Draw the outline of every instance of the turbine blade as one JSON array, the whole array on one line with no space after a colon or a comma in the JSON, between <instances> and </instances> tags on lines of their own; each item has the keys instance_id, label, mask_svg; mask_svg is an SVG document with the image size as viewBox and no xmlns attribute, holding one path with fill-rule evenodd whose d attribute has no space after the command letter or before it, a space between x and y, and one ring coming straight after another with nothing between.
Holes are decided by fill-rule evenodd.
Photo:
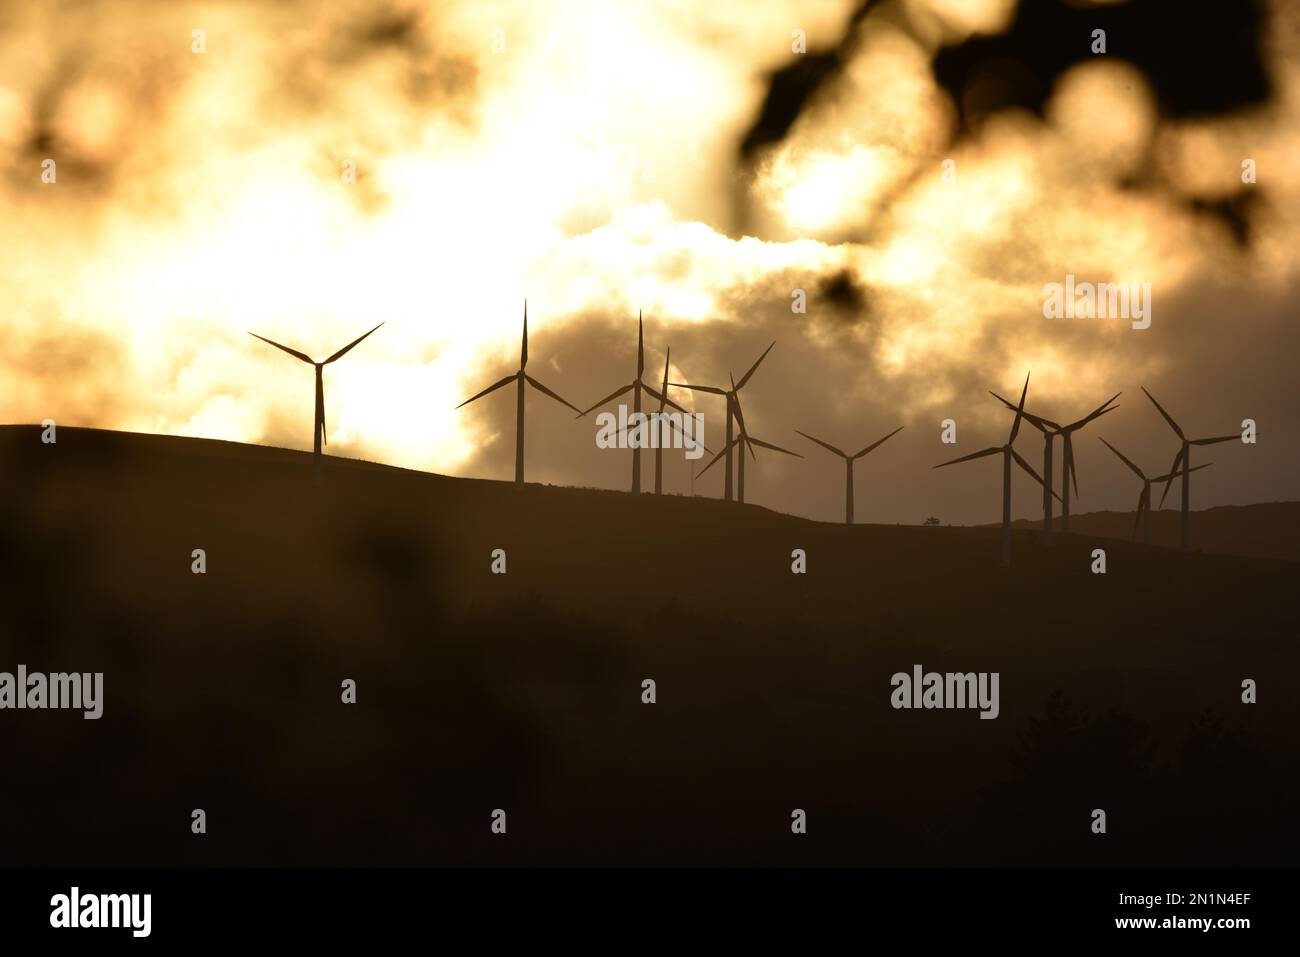
<instances>
[{"instance_id":1,"label":"turbine blade","mask_svg":"<svg viewBox=\"0 0 1300 957\"><path fill-rule=\"evenodd\" d=\"M315 365L315 361L308 356L300 352L261 336L255 333L249 332L249 334L260 340L277 348L299 359L310 364Z\"/></svg>"},{"instance_id":2,"label":"turbine blade","mask_svg":"<svg viewBox=\"0 0 1300 957\"><path fill-rule=\"evenodd\" d=\"M789 455L794 457L805 458L800 454L750 436L746 436L746 440L747 444L754 445L773 451Z\"/></svg>"},{"instance_id":3,"label":"turbine blade","mask_svg":"<svg viewBox=\"0 0 1300 957\"><path fill-rule=\"evenodd\" d=\"M650 397L660 401L660 411L662 412L665 405L669 406L683 413L688 414L688 411L672 400L668 398L665 393L661 393L649 386L643 384L642 388Z\"/></svg>"},{"instance_id":4,"label":"turbine blade","mask_svg":"<svg viewBox=\"0 0 1300 957\"><path fill-rule=\"evenodd\" d=\"M715 464L724 457L727 452L739 441L740 437L736 435L724 448L720 450L714 458L699 472L695 474L697 478L701 476L711 468Z\"/></svg>"},{"instance_id":5,"label":"turbine blade","mask_svg":"<svg viewBox=\"0 0 1300 957\"><path fill-rule=\"evenodd\" d=\"M1039 483L1038 484L1046 489L1046 484L1042 478L1020 454L1010 447L1010 453L1018 465ZM1055 493L1054 490L1048 489L1052 496L1060 500L1060 496Z\"/></svg>"},{"instance_id":6,"label":"turbine blade","mask_svg":"<svg viewBox=\"0 0 1300 957\"><path fill-rule=\"evenodd\" d=\"M1164 409L1143 386L1142 390L1152 402L1170 426L1180 439L1185 439L1185 435L1178 425Z\"/></svg>"},{"instance_id":7,"label":"turbine blade","mask_svg":"<svg viewBox=\"0 0 1300 957\"><path fill-rule=\"evenodd\" d=\"M796 433L828 450L833 453L847 459L849 456L841 450L830 444L799 430L795 430Z\"/></svg>"},{"instance_id":8,"label":"turbine blade","mask_svg":"<svg viewBox=\"0 0 1300 957\"><path fill-rule=\"evenodd\" d=\"M1160 507L1163 508L1166 498L1174 480L1180 472L1179 465L1184 459L1186 449L1180 446L1179 452L1176 455L1166 479L1166 484L1160 502Z\"/></svg>"},{"instance_id":9,"label":"turbine blade","mask_svg":"<svg viewBox=\"0 0 1300 957\"><path fill-rule=\"evenodd\" d=\"M340 358L384 324L382 322L329 357L321 365L329 364Z\"/></svg>"},{"instance_id":10,"label":"turbine blade","mask_svg":"<svg viewBox=\"0 0 1300 957\"><path fill-rule=\"evenodd\" d=\"M937 468L972 460L1003 452L1003 447L990 447L974 453L973 453L942 463L932 468Z\"/></svg>"},{"instance_id":11,"label":"turbine blade","mask_svg":"<svg viewBox=\"0 0 1300 957\"><path fill-rule=\"evenodd\" d=\"M643 329L643 321L641 313L639 309L638 316L638 348L637 371L637 378L640 379L644 371L644 352Z\"/></svg>"},{"instance_id":12,"label":"turbine blade","mask_svg":"<svg viewBox=\"0 0 1300 957\"><path fill-rule=\"evenodd\" d=\"M597 408L628 392L635 387L635 383L629 383L597 402L587 409L579 413L578 418L582 417Z\"/></svg>"},{"instance_id":13,"label":"turbine blade","mask_svg":"<svg viewBox=\"0 0 1300 957\"><path fill-rule=\"evenodd\" d=\"M1070 482L1074 489L1075 498L1079 497L1076 468L1070 431L1064 434L1064 467L1068 475Z\"/></svg>"},{"instance_id":14,"label":"turbine blade","mask_svg":"<svg viewBox=\"0 0 1300 957\"><path fill-rule=\"evenodd\" d=\"M496 383L459 404L456 408L459 408L482 397L483 397L517 379L517 374L512 374L505 377Z\"/></svg>"},{"instance_id":15,"label":"turbine blade","mask_svg":"<svg viewBox=\"0 0 1300 957\"><path fill-rule=\"evenodd\" d=\"M1152 483L1171 480L1182 474L1181 470L1153 478ZM1194 472L1208 467L1214 463L1205 463L1194 467L1187 471Z\"/></svg>"},{"instance_id":16,"label":"turbine blade","mask_svg":"<svg viewBox=\"0 0 1300 957\"><path fill-rule=\"evenodd\" d=\"M1019 403L1016 410L1016 414L1011 431L1008 445L1014 441L1018 433L1023 415L1024 406L1027 393L1027 388L1030 376L1027 374Z\"/></svg>"},{"instance_id":17,"label":"turbine blade","mask_svg":"<svg viewBox=\"0 0 1300 957\"><path fill-rule=\"evenodd\" d=\"M524 303L523 330L522 335L520 369L525 369L528 361L528 329L527 302L525 298Z\"/></svg>"},{"instance_id":18,"label":"turbine blade","mask_svg":"<svg viewBox=\"0 0 1300 957\"><path fill-rule=\"evenodd\" d=\"M1086 416L1075 421L1064 427L1068 430L1073 431L1079 429L1095 419L1119 407L1110 404L1123 393L1121 392L1113 396Z\"/></svg>"},{"instance_id":19,"label":"turbine blade","mask_svg":"<svg viewBox=\"0 0 1300 957\"><path fill-rule=\"evenodd\" d=\"M1095 419L1120 407L1116 405L1102 408L1097 410L1067 427L1073 431L1081 428Z\"/></svg>"},{"instance_id":20,"label":"turbine blade","mask_svg":"<svg viewBox=\"0 0 1300 957\"><path fill-rule=\"evenodd\" d=\"M1099 437L1100 441L1104 444L1130 468L1134 472L1145 481L1146 477L1139 467L1126 457L1117 449L1103 438Z\"/></svg>"},{"instance_id":21,"label":"turbine blade","mask_svg":"<svg viewBox=\"0 0 1300 957\"><path fill-rule=\"evenodd\" d=\"M666 352L664 373L663 382L661 389L661 404L660 411L663 411L663 404L667 402L667 396L669 384L668 378L671 352L670 346Z\"/></svg>"},{"instance_id":22,"label":"turbine blade","mask_svg":"<svg viewBox=\"0 0 1300 957\"><path fill-rule=\"evenodd\" d=\"M1144 485L1143 491L1140 495L1132 531L1131 534L1131 539L1135 540L1144 510L1148 506L1149 490L1149 486Z\"/></svg>"},{"instance_id":23,"label":"turbine blade","mask_svg":"<svg viewBox=\"0 0 1300 957\"><path fill-rule=\"evenodd\" d=\"M1045 433L1051 430L1059 429L1059 425L1043 418L1025 411L1023 414L1024 418L1040 431ZM1014 412L1017 407L1006 399L998 394L989 390L991 395L1000 401L1010 410Z\"/></svg>"},{"instance_id":24,"label":"turbine blade","mask_svg":"<svg viewBox=\"0 0 1300 957\"><path fill-rule=\"evenodd\" d=\"M670 419L669 423L673 429L685 439L687 438L686 433L681 425ZM701 442L700 447L708 454L712 454L712 450L705 444ZM694 440L698 440L698 434L691 437Z\"/></svg>"},{"instance_id":25,"label":"turbine blade","mask_svg":"<svg viewBox=\"0 0 1300 957\"><path fill-rule=\"evenodd\" d=\"M869 453L903 429L901 425L900 427L887 435L858 452L851 458L856 459Z\"/></svg>"},{"instance_id":26,"label":"turbine blade","mask_svg":"<svg viewBox=\"0 0 1300 957\"><path fill-rule=\"evenodd\" d=\"M1123 393L1121 391L1110 398L1078 423L1080 427L1119 407L1111 404Z\"/></svg>"},{"instance_id":27,"label":"turbine blade","mask_svg":"<svg viewBox=\"0 0 1300 957\"><path fill-rule=\"evenodd\" d=\"M733 387L732 393L734 410L741 435L746 435L746 428L744 420L743 413L733 377L732 379Z\"/></svg>"},{"instance_id":28,"label":"turbine blade","mask_svg":"<svg viewBox=\"0 0 1300 957\"><path fill-rule=\"evenodd\" d=\"M684 388L690 390L725 396L727 394L726 390L720 388L709 386L695 385L684 383L674 383L669 384L673 387Z\"/></svg>"},{"instance_id":29,"label":"turbine blade","mask_svg":"<svg viewBox=\"0 0 1300 957\"><path fill-rule=\"evenodd\" d=\"M774 340L748 371L734 388L738 390L745 385L775 344Z\"/></svg>"},{"instance_id":30,"label":"turbine blade","mask_svg":"<svg viewBox=\"0 0 1300 957\"><path fill-rule=\"evenodd\" d=\"M557 394L546 387L538 381L525 374L525 378L527 382L539 391L557 401L565 405L581 415L581 411Z\"/></svg>"},{"instance_id":31,"label":"turbine blade","mask_svg":"<svg viewBox=\"0 0 1300 957\"><path fill-rule=\"evenodd\" d=\"M1194 440L1190 440L1189 444L1199 446L1216 444L1228 441L1237 440L1241 438L1240 434L1233 434L1235 435L1224 436Z\"/></svg>"}]
</instances>

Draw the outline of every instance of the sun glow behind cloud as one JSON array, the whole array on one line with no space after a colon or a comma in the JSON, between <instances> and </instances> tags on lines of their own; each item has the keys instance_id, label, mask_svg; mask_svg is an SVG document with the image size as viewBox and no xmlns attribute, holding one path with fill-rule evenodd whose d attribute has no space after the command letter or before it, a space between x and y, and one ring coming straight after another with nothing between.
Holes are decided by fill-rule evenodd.
<instances>
[{"instance_id":1,"label":"sun glow behind cloud","mask_svg":"<svg viewBox=\"0 0 1300 957\"><path fill-rule=\"evenodd\" d=\"M715 202L681 170L683 141L691 140L690 163L700 164L700 132L741 120L735 108L749 77L662 25L649 6L569 5L568 11L520 4L446 9L437 24L419 23L473 63L477 85L450 112L436 102L422 121L400 90L402 63L387 51L316 76L329 87L297 97L277 89L272 56L281 15L228 10L215 21L196 7L188 11L211 30L205 55L188 51L188 31L175 36L163 62L181 82L165 118L131 146L141 166L112 170L117 200L107 205L78 184L77 167L61 157L60 194L18 188L9 200L26 221L48 228L43 254L73 233L83 247L53 270L33 268L62 319L91 316L120 350L142 388L110 422L89 408L69 414L82 422L304 445L306 371L243 336L249 328L320 357L380 319L390 327L326 375L333 446L409 464L448 469L471 454L470 420L448 414L480 361L516 347L521 299L534 294L533 330L611 295L608 283L592 282L576 297L551 273L574 225L609 236L593 256L610 270L630 275L656 233L678 221L656 197L658 183L675 184L681 205ZM98 80L74 82L54 116L62 144L88 164L121 147L124 74L141 66L126 53L97 69ZM631 292L686 319L704 316L714 303L708 289L660 288L649 278ZM303 8L304 21L285 40L290 50L329 49L336 41ZM5 76L0 103L19 127L24 93L16 76ZM675 252L689 255L716 233L687 228ZM15 420L69 412L26 404L4 411ZM356 159L361 180L353 187L339 182L339 160ZM132 53L157 55L166 40L147 33ZM384 425L360 430L349 423L365 411L381 413ZM313 111L296 100L328 97L331 109ZM27 28L40 36L49 24L32 21ZM589 267L573 261L574 279ZM505 49L492 49L499 29Z\"/></svg>"}]
</instances>

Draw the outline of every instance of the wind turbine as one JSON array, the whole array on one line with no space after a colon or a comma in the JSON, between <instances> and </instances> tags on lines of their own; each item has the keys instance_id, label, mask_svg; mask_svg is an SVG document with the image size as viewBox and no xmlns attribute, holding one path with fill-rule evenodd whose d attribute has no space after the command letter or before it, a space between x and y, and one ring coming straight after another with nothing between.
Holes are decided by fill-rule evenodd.
<instances>
[{"instance_id":1,"label":"wind turbine","mask_svg":"<svg viewBox=\"0 0 1300 957\"><path fill-rule=\"evenodd\" d=\"M1154 483L1171 480L1178 473L1174 472L1148 479L1139 467L1103 438L1098 438L1143 481L1143 487L1139 496L1131 538L1135 540L1140 522L1144 531L1144 543L1150 545L1150 516L1151 488ZM1212 463L1192 467L1191 472L1207 467Z\"/></svg>"},{"instance_id":2,"label":"wind turbine","mask_svg":"<svg viewBox=\"0 0 1300 957\"><path fill-rule=\"evenodd\" d=\"M738 446L737 453L739 459L737 475L737 500L743 504L745 500L745 466L744 451L748 451L751 457L757 459L752 447L756 446L802 459L802 455L749 435L745 426L743 414L737 393L739 388L732 377L733 388L730 394L740 433L732 438L728 446L721 450L698 474L703 475L714 464L725 455L729 458L730 446Z\"/></svg>"},{"instance_id":3,"label":"wind turbine","mask_svg":"<svg viewBox=\"0 0 1300 957\"><path fill-rule=\"evenodd\" d=\"M1078 496L1077 477L1072 442L1073 433L1095 419L1118 407L1110 404L1123 393L1118 393L1088 415L1065 426L1025 411L1022 416L1044 436L1044 487L1043 498L1044 520L1044 542L1052 543L1052 509L1050 489L1053 479L1053 440L1058 435L1063 436L1064 456L1062 483L1062 496L1058 496L1062 503L1062 532L1069 532L1070 485L1073 484L1076 498ZM989 392L1011 410L1015 412L1017 407L996 393Z\"/></svg>"},{"instance_id":4,"label":"wind turbine","mask_svg":"<svg viewBox=\"0 0 1300 957\"><path fill-rule=\"evenodd\" d=\"M313 433L313 477L316 482L320 482L322 465L322 444L326 443L326 425L323 392L323 367L336 361L384 324L382 322L323 361L318 362L303 353L251 332L249 334L313 366L315 370L315 399Z\"/></svg>"},{"instance_id":5,"label":"wind turbine","mask_svg":"<svg viewBox=\"0 0 1300 957\"><path fill-rule=\"evenodd\" d=\"M853 455L848 454L836 447L826 442L799 430L795 430L798 434L837 455L845 460L846 468L845 524L851 525L854 521L854 483L853 464L855 460L864 456L885 442L904 427L900 427L892 432Z\"/></svg>"},{"instance_id":6,"label":"wind turbine","mask_svg":"<svg viewBox=\"0 0 1300 957\"><path fill-rule=\"evenodd\" d=\"M1062 427L1059 431L1063 440L1063 459L1061 528L1063 532L1069 532L1070 504L1070 485L1073 485L1075 497L1078 497L1077 474L1072 442L1073 433L1087 424L1117 407L1110 405L1123 393L1118 393L1086 416Z\"/></svg>"},{"instance_id":7,"label":"wind turbine","mask_svg":"<svg viewBox=\"0 0 1300 957\"><path fill-rule=\"evenodd\" d=\"M513 381L517 382L517 410L515 484L521 488L524 483L525 391L526 383L545 395L578 412L577 408L525 372L529 354L528 353L527 306L525 299L522 341L519 369L458 405L458 409L507 385Z\"/></svg>"},{"instance_id":8,"label":"wind turbine","mask_svg":"<svg viewBox=\"0 0 1300 957\"><path fill-rule=\"evenodd\" d=\"M1143 386L1144 392L1180 439L1180 449L1175 458L1166 482L1161 501L1161 507L1177 474L1182 476L1182 489L1180 543L1181 550L1186 551L1189 546L1189 473L1195 470L1190 468L1190 446L1202 446L1215 444L1240 438L1238 434L1208 438L1189 440L1179 426Z\"/></svg>"},{"instance_id":9,"label":"wind turbine","mask_svg":"<svg viewBox=\"0 0 1300 957\"><path fill-rule=\"evenodd\" d=\"M660 413L666 404L684 413L685 409L666 398L667 362L665 368L665 390L660 392L643 382L644 366L643 320L639 311L638 318L638 341L636 378L578 414L579 419L597 408L631 391L635 394L633 414L641 413L642 391L660 401ZM641 449L639 443L633 445L631 492L638 494L641 490ZM661 477L662 473L661 458L662 434L656 444L656 493L661 492ZM653 421L653 428L659 429L657 416ZM647 424L645 434L649 434L651 427Z\"/></svg>"},{"instance_id":10,"label":"wind turbine","mask_svg":"<svg viewBox=\"0 0 1300 957\"><path fill-rule=\"evenodd\" d=\"M737 401L737 394L746 384L774 345L775 340L750 368L737 384L732 377L732 390L727 390L712 386L694 385L683 383L672 383L673 386L724 396L726 400L726 443L719 455L725 455L725 499L730 502L733 497L733 462L732 455L735 444L733 423L736 417ZM767 443L755 442L763 447L768 447ZM743 502L743 487L740 494ZM785 452L778 448L775 450Z\"/></svg>"},{"instance_id":11,"label":"wind turbine","mask_svg":"<svg viewBox=\"0 0 1300 957\"><path fill-rule=\"evenodd\" d=\"M937 468L998 454L1003 455L1003 510L1002 565L1009 565L1011 557L1012 534L1011 529L1011 464L1013 460L1042 486L1046 486L1045 482L1015 450L1013 444L1018 434L1022 417L1024 416L1024 406L1029 378L1027 375L1008 440L1004 446L992 447L933 466Z\"/></svg>"},{"instance_id":12,"label":"wind turbine","mask_svg":"<svg viewBox=\"0 0 1300 957\"><path fill-rule=\"evenodd\" d=\"M802 455L750 436L746 429L737 386L733 377L731 377L733 402L739 434L736 440L738 444L737 457L737 500L743 504L745 500L745 464L744 451L748 450L752 458L757 459L753 449L754 445L802 459Z\"/></svg>"}]
</instances>

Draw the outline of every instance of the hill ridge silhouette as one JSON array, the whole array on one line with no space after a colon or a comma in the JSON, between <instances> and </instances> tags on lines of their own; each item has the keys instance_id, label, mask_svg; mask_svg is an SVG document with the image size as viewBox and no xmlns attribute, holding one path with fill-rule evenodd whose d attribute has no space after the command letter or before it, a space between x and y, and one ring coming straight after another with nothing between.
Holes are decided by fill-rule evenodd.
<instances>
[{"instance_id":1,"label":"hill ridge silhouette","mask_svg":"<svg viewBox=\"0 0 1300 957\"><path fill-rule=\"evenodd\" d=\"M1300 561L1300 500L1220 506L1192 511L1193 528L1198 531L1192 552ZM202 437L60 425L57 432L66 449L68 436L82 446L88 440L115 461L134 447L154 455L182 453L192 457L237 461L244 456L250 464L275 465L289 470L309 469L313 453L309 450ZM344 475L358 470L454 483L479 483L502 488L515 485L511 480L452 475L359 458L328 454L324 456L325 468ZM1129 540L1135 512L1100 510L1073 514L1070 536ZM689 500L778 517L817 526L844 524L840 520L812 518L754 503L727 503L718 496L668 492L661 497L666 500ZM0 424L0 447L42 448L39 426L24 424ZM1153 547L1177 547L1177 509L1153 510ZM1223 529L1205 521L1229 516L1249 517L1251 529L1264 533L1257 542L1240 542L1224 536ZM929 535L941 528L986 530L1000 528L1000 523L945 524L926 528L920 522L856 522L851 528L921 528ZM620 496L632 500L626 489L531 481L525 488ZM1041 519L1020 517L1011 523L1018 533L1041 533ZM1170 534L1169 519L1176 521Z\"/></svg>"},{"instance_id":2,"label":"hill ridge silhouette","mask_svg":"<svg viewBox=\"0 0 1300 957\"><path fill-rule=\"evenodd\" d=\"M1295 813L1300 702L1295 562L1170 551L1108 540L1108 574L1091 573L1095 536L1069 534L1044 548L1035 529L1016 529L1016 564L997 565L1001 528L842 525L709 499L456 478L327 457L321 486L311 483L311 453L205 440L61 428L50 447L33 427L0 427L0 670L103 672L105 709L95 722L51 712L4 713L6 753L25 786L0 789L0 813L25 824L5 842L11 863L394 864L419 863L1225 863L1293 860L1300 838ZM891 709L890 675L920 665L928 670L1001 674L1000 717ZM1168 811L1192 793L1198 815L1217 807L1213 843L1186 841L1186 824ZM1122 841L1090 842L1085 811L1103 801ZM202 806L219 840L192 840L187 821ZM486 826L493 807L510 810L510 839L495 840ZM809 810L808 841L789 841L790 808ZM1260 679L1260 705L1240 703L1242 677ZM356 680L357 705L340 703L342 680ZM641 703L644 679L657 681L658 703ZM807 574L792 574L793 550L806 553ZM193 573L192 550L205 550L206 573ZM495 550L505 552L507 574L492 574Z\"/></svg>"}]
</instances>

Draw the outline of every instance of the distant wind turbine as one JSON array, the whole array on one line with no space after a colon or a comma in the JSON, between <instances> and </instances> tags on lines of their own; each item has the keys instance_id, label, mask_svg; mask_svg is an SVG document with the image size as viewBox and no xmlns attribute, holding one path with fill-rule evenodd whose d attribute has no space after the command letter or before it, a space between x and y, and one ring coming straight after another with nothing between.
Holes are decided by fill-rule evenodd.
<instances>
[{"instance_id":1,"label":"distant wind turbine","mask_svg":"<svg viewBox=\"0 0 1300 957\"><path fill-rule=\"evenodd\" d=\"M315 370L315 405L313 431L313 476L315 481L320 482L322 463L322 445L327 442L325 412L323 393L323 367L336 361L384 324L382 322L323 361L318 362L303 353L251 332L249 334L313 366Z\"/></svg>"},{"instance_id":2,"label":"distant wind turbine","mask_svg":"<svg viewBox=\"0 0 1300 957\"><path fill-rule=\"evenodd\" d=\"M837 455L844 459L846 467L845 518L845 524L851 525L854 521L854 461L869 453L900 431L904 427L899 428L854 454L850 455L836 447L824 441L799 430L795 430L798 434Z\"/></svg>"},{"instance_id":3,"label":"distant wind turbine","mask_svg":"<svg viewBox=\"0 0 1300 957\"><path fill-rule=\"evenodd\" d=\"M1137 532L1140 522L1144 533L1144 543L1149 545L1151 538L1150 522L1151 502L1151 488L1153 484L1172 480L1177 474L1173 472L1152 478L1148 478L1139 467L1103 438L1099 439L1143 481L1143 487L1139 496L1131 538L1136 541ZM1195 466L1191 471L1195 471L1207 467L1212 463Z\"/></svg>"},{"instance_id":4,"label":"distant wind turbine","mask_svg":"<svg viewBox=\"0 0 1300 957\"><path fill-rule=\"evenodd\" d=\"M1181 525L1180 530L1180 549L1186 551L1189 546L1189 528L1190 472L1196 470L1190 468L1190 446L1205 446L1241 438L1239 434L1189 440L1180 427L1143 386L1144 392L1180 439L1180 450L1176 455L1169 473L1161 501L1162 506L1175 477L1182 475Z\"/></svg>"},{"instance_id":5,"label":"distant wind turbine","mask_svg":"<svg viewBox=\"0 0 1300 957\"><path fill-rule=\"evenodd\" d=\"M687 411L667 398L667 363L665 369L665 386L663 392L657 391L643 381L645 364L644 351L643 322L639 311L638 318L638 341L636 378L630 383L619 388L587 409L578 413L579 418L632 390L634 397L633 414L642 413L642 391L651 397L660 400L660 413L666 404L681 412ZM639 444L633 444L631 492L638 494L641 490L641 450ZM656 444L656 493L661 492L662 474L661 453L662 435ZM647 424L645 434L649 434L651 426ZM656 419L652 427L658 429L659 425Z\"/></svg>"},{"instance_id":6,"label":"distant wind turbine","mask_svg":"<svg viewBox=\"0 0 1300 957\"><path fill-rule=\"evenodd\" d=\"M523 329L519 369L463 402L455 408L460 408L509 384L513 381L517 383L517 409L515 483L519 488L524 485L525 384L531 385L535 389L576 412L580 410L525 372L528 359L527 304L525 299Z\"/></svg>"},{"instance_id":7,"label":"distant wind turbine","mask_svg":"<svg viewBox=\"0 0 1300 957\"><path fill-rule=\"evenodd\" d=\"M1052 508L1050 490L1053 480L1053 440L1058 435L1063 436L1064 456L1062 480L1062 510L1061 531L1069 532L1070 485L1073 484L1075 496L1078 497L1077 475L1072 442L1073 433L1097 418L1119 407L1110 405L1123 393L1117 393L1088 415L1065 426L1025 411L1022 417L1043 434L1044 442L1043 464L1044 472L1043 511L1044 542L1048 544L1052 542ZM1016 411L1016 406L1000 395L990 392L1010 410Z\"/></svg>"},{"instance_id":8,"label":"distant wind turbine","mask_svg":"<svg viewBox=\"0 0 1300 957\"><path fill-rule=\"evenodd\" d=\"M1011 528L1011 464L1013 460L1042 486L1046 487L1046 483L1014 449L1013 444L1018 434L1024 411L1029 376L1027 375L1008 440L1004 446L992 447L933 466L937 469L950 465L998 454L1003 455L1003 495L1002 564L1009 565L1011 558L1012 535Z\"/></svg>"},{"instance_id":9,"label":"distant wind turbine","mask_svg":"<svg viewBox=\"0 0 1300 957\"><path fill-rule=\"evenodd\" d=\"M734 437L734 423L736 414L737 394L744 387L775 344L774 340L737 384L732 378L732 390L726 390L718 387L680 383L672 383L673 386L724 396L726 400L726 443L720 455L725 455L725 499L730 502L733 498L733 451L736 444ZM767 443L761 443L765 448ZM706 470L701 470L700 475Z\"/></svg>"},{"instance_id":10,"label":"distant wind turbine","mask_svg":"<svg viewBox=\"0 0 1300 957\"><path fill-rule=\"evenodd\" d=\"M737 500L742 503L745 501L745 465L744 452L747 450L752 458L757 459L752 447L756 446L802 459L802 455L749 435L746 429L742 410L738 394L739 388L732 377L732 390L730 394L740 434L732 439L730 444L737 446L738 463L737 478ZM725 448L698 474L702 475L721 457L729 454L729 448Z\"/></svg>"},{"instance_id":11,"label":"distant wind turbine","mask_svg":"<svg viewBox=\"0 0 1300 957\"><path fill-rule=\"evenodd\" d=\"M1113 410L1116 406L1110 405L1123 393L1117 393L1086 416L1059 428L1059 432L1063 440L1063 459L1062 492L1060 498L1062 503L1061 522L1061 531L1069 532L1070 506L1070 486L1073 486L1075 497L1078 498L1077 471L1072 442L1073 433L1097 418Z\"/></svg>"}]
</instances>

